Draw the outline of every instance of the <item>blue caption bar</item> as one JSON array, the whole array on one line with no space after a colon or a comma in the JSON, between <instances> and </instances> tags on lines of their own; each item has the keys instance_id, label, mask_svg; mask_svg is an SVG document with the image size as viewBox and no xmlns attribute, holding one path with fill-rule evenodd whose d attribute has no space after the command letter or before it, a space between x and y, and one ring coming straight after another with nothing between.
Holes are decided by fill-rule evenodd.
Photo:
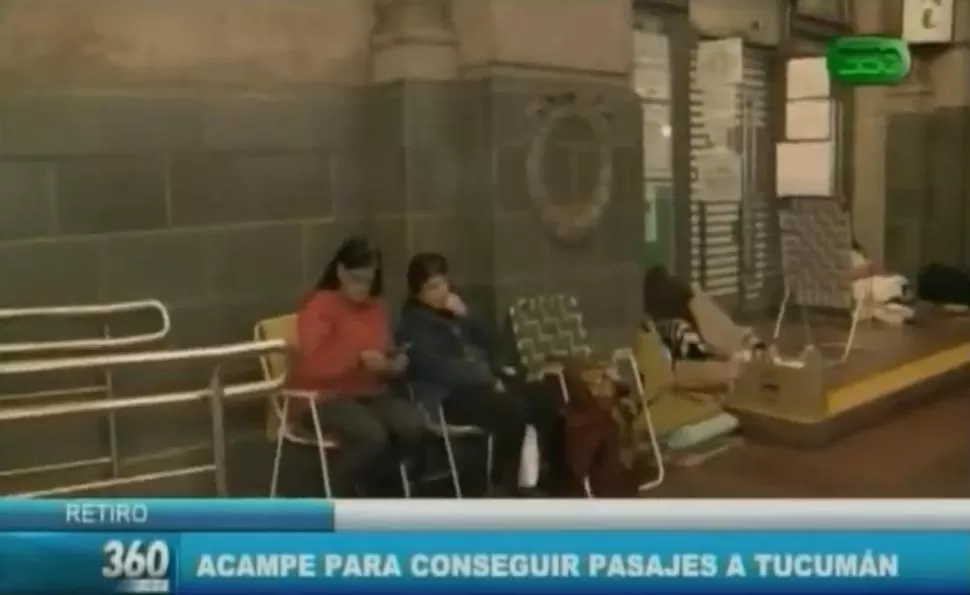
<instances>
[{"instance_id":1,"label":"blue caption bar","mask_svg":"<svg viewBox=\"0 0 970 595\"><path fill-rule=\"evenodd\" d=\"M0 592L24 595L79 592L205 595L288 594L392 594L396 593L557 594L752 594L783 593L843 595L866 593L960 595L970 592L970 536L965 532L753 532L749 531L679 532L453 532L317 533L9 533L0 535Z\"/></svg>"},{"instance_id":2,"label":"blue caption bar","mask_svg":"<svg viewBox=\"0 0 970 595\"><path fill-rule=\"evenodd\" d=\"M306 499L174 499L0 499L0 531L8 532L71 531L160 531L175 532L198 531L268 531L277 532L300 531L333 531L333 507L329 501Z\"/></svg>"},{"instance_id":3,"label":"blue caption bar","mask_svg":"<svg viewBox=\"0 0 970 595\"><path fill-rule=\"evenodd\" d=\"M507 593L655 593L827 593L929 593L963 595L970 591L970 535L956 532L755 532L751 531L683 532L395 532L267 535L188 534L180 539L178 592L191 595L278 593Z\"/></svg>"}]
</instances>

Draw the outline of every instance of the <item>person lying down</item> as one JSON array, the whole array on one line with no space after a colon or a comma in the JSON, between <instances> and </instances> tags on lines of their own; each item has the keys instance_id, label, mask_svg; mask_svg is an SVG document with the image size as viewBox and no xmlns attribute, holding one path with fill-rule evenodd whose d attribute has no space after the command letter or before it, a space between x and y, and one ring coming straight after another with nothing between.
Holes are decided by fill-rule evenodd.
<instances>
[{"instance_id":1,"label":"person lying down","mask_svg":"<svg viewBox=\"0 0 970 595\"><path fill-rule=\"evenodd\" d=\"M765 350L765 345L750 329L739 326L701 288L671 274L663 266L654 266L646 273L643 286L644 331L654 327L667 350L674 370L676 385L686 389L703 390L729 386L737 379L744 363L751 360L754 355Z\"/></svg>"},{"instance_id":2,"label":"person lying down","mask_svg":"<svg viewBox=\"0 0 970 595\"><path fill-rule=\"evenodd\" d=\"M912 306L914 298L910 283L903 275L883 273L866 255L862 248L857 242L853 241L852 245L851 260L853 287L853 298L856 304L863 304L859 311L859 320L875 319L891 325L900 325L913 321L916 312Z\"/></svg>"}]
</instances>

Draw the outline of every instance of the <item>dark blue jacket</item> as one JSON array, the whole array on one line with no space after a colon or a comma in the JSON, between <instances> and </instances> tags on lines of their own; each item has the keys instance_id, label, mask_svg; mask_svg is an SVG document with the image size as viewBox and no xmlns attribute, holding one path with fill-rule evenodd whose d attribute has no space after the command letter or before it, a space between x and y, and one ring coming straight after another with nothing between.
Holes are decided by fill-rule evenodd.
<instances>
[{"instance_id":1,"label":"dark blue jacket","mask_svg":"<svg viewBox=\"0 0 970 595\"><path fill-rule=\"evenodd\" d=\"M410 344L408 355L410 361L407 372L407 379L412 385L416 398L424 403L434 404L463 388L494 385L496 377L493 373L494 346L486 326L472 316L457 317L448 312L436 310L414 301L408 301L402 310L396 333L396 344L401 345Z\"/></svg>"}]
</instances>

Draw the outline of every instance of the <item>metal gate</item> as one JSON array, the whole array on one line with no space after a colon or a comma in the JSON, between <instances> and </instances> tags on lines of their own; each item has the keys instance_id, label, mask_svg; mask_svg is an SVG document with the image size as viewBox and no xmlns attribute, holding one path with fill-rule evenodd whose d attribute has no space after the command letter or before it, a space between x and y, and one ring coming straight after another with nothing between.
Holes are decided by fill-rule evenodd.
<instances>
[{"instance_id":1,"label":"metal gate","mask_svg":"<svg viewBox=\"0 0 970 595\"><path fill-rule=\"evenodd\" d=\"M754 313L763 312L776 305L780 280L777 215L773 176L774 144L772 131L771 76L770 56L768 52L744 47L741 63L741 81L736 90L737 111L726 134L712 134L711 121L722 117L712 112L711 101L705 97L705 75L698 70L698 48L691 53L690 106L690 153L691 175L690 204L690 257L692 278L734 313ZM733 177L738 178L713 194L702 170L709 167L705 162L711 154L728 155L728 163L722 166L722 178Z\"/></svg>"}]
</instances>

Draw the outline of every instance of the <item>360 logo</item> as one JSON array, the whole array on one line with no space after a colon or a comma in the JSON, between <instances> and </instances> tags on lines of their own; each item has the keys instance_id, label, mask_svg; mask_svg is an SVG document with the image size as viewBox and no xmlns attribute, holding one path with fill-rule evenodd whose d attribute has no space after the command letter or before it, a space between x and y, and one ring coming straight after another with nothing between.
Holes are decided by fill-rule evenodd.
<instances>
[{"instance_id":1,"label":"360 logo","mask_svg":"<svg viewBox=\"0 0 970 595\"><path fill-rule=\"evenodd\" d=\"M908 44L900 39L878 36L855 36L839 38L829 46L826 58L827 68L832 79L841 83L854 86L863 85L894 85L903 82L911 67L911 59Z\"/></svg>"}]
</instances>

